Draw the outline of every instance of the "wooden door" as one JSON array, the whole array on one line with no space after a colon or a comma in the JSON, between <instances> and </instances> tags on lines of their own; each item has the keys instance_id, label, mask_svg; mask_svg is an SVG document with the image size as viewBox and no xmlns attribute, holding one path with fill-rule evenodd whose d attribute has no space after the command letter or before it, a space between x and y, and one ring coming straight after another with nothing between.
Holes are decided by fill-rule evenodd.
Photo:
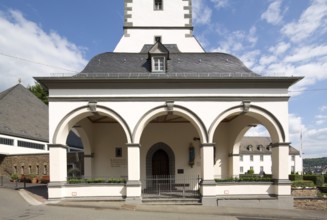
<instances>
[{"instance_id":1,"label":"wooden door","mask_svg":"<svg viewBox=\"0 0 327 220\"><path fill-rule=\"evenodd\" d=\"M166 176L170 175L169 168L169 157L167 153L163 150L159 150L155 152L152 159L152 175L155 176Z\"/></svg>"}]
</instances>

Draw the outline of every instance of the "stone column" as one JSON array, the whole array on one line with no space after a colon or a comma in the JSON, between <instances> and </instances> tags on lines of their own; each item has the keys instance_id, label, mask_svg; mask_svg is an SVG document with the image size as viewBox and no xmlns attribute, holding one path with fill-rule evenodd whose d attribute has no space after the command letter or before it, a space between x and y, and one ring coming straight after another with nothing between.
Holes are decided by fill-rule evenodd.
<instances>
[{"instance_id":1,"label":"stone column","mask_svg":"<svg viewBox=\"0 0 327 220\"><path fill-rule=\"evenodd\" d=\"M201 152L202 158L202 182L201 186L202 198L202 204L205 206L215 206L217 205L216 200L216 184L214 178L214 148L215 144L213 143L209 143L207 144L202 144Z\"/></svg>"},{"instance_id":2,"label":"stone column","mask_svg":"<svg viewBox=\"0 0 327 220\"><path fill-rule=\"evenodd\" d=\"M291 182L288 177L289 173L289 163L289 147L290 143L274 143L276 144L272 144L272 173L274 182L275 192L276 196L278 196L279 203L282 208L293 208L293 200L291 196Z\"/></svg>"},{"instance_id":3,"label":"stone column","mask_svg":"<svg viewBox=\"0 0 327 220\"><path fill-rule=\"evenodd\" d=\"M239 164L240 165L239 161L240 159L240 155L238 154L230 154L229 157L229 167L230 177L239 177L240 172L240 168Z\"/></svg>"},{"instance_id":4,"label":"stone column","mask_svg":"<svg viewBox=\"0 0 327 220\"><path fill-rule=\"evenodd\" d=\"M140 203L141 201L141 191L140 170L140 144L127 144L128 158L128 179L126 185L126 202L131 203Z\"/></svg>"},{"instance_id":5,"label":"stone column","mask_svg":"<svg viewBox=\"0 0 327 220\"><path fill-rule=\"evenodd\" d=\"M48 185L48 195L49 199L58 199L64 197L63 192L63 187L65 184L67 180L67 151L68 147L64 145L56 144L50 144L48 145L49 149L49 153L50 175L50 182Z\"/></svg>"}]
</instances>

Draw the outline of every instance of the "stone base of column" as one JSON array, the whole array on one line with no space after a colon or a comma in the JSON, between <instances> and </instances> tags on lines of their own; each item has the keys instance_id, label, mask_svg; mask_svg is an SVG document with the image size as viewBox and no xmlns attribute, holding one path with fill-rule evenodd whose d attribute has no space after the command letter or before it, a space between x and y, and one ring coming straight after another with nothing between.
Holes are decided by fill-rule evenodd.
<instances>
[{"instance_id":1,"label":"stone base of column","mask_svg":"<svg viewBox=\"0 0 327 220\"><path fill-rule=\"evenodd\" d=\"M142 203L141 194L141 182L139 181L133 181L129 180L126 184L126 203L131 204L138 204Z\"/></svg>"},{"instance_id":2,"label":"stone base of column","mask_svg":"<svg viewBox=\"0 0 327 220\"><path fill-rule=\"evenodd\" d=\"M56 200L61 199L63 198L63 194L64 186L66 183L67 182L50 182L48 185L48 199L51 200Z\"/></svg>"},{"instance_id":3,"label":"stone base of column","mask_svg":"<svg viewBox=\"0 0 327 220\"><path fill-rule=\"evenodd\" d=\"M216 182L213 180L203 180L201 184L201 187L202 199L201 199L203 207L204 206L217 206L216 191Z\"/></svg>"},{"instance_id":4,"label":"stone base of column","mask_svg":"<svg viewBox=\"0 0 327 220\"><path fill-rule=\"evenodd\" d=\"M274 181L275 193L276 196L291 196L291 181L287 179L276 179L272 181Z\"/></svg>"}]
</instances>

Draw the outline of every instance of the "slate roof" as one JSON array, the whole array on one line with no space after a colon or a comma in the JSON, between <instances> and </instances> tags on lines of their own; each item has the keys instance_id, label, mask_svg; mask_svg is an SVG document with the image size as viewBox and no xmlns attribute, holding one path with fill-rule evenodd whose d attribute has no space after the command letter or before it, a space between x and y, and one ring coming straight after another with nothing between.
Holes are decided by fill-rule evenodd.
<instances>
[{"instance_id":1,"label":"slate roof","mask_svg":"<svg viewBox=\"0 0 327 220\"><path fill-rule=\"evenodd\" d=\"M271 154L271 138L269 137L254 137L250 136L252 137L243 137L240 147L240 152L238 152L242 155L257 154ZM300 152L296 149L294 147L290 146L289 149L289 155L300 155ZM252 149L251 147L252 145Z\"/></svg>"},{"instance_id":2,"label":"slate roof","mask_svg":"<svg viewBox=\"0 0 327 220\"><path fill-rule=\"evenodd\" d=\"M154 45L145 45L140 53L119 53L109 52L100 54L92 58L83 71L74 77L94 77L125 78L137 77L140 78L149 78L153 77L158 78L177 78L181 77L186 78L206 78L229 77L261 77L249 69L236 57L225 53L181 53L175 45L164 45L169 52L169 59L167 62L167 72L163 74L151 73L151 61L149 58L148 52L152 47Z\"/></svg>"},{"instance_id":3,"label":"slate roof","mask_svg":"<svg viewBox=\"0 0 327 220\"><path fill-rule=\"evenodd\" d=\"M26 88L20 84L16 85L0 93L0 134L8 135L18 137L48 142L48 107Z\"/></svg>"}]
</instances>

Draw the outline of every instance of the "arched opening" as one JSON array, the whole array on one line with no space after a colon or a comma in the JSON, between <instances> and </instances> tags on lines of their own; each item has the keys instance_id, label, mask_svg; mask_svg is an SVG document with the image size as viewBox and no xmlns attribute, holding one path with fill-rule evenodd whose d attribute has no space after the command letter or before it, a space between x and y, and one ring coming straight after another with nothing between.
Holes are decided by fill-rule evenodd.
<instances>
[{"instance_id":1,"label":"arched opening","mask_svg":"<svg viewBox=\"0 0 327 220\"><path fill-rule=\"evenodd\" d=\"M243 112L242 109L238 108L231 109L223 114L221 118L217 119L219 122L215 128L215 131L210 133L208 137L212 137L214 143L216 143L215 156L215 164L214 171L215 178L222 179L234 177L239 177L240 174L244 174L251 170L253 170L255 174L265 173L270 174L272 173L272 148L268 146L274 143L283 143L285 139L285 134L279 121L272 115L267 112L252 106L248 112ZM266 129L266 137L245 138L246 133L257 126L261 126ZM267 157L264 157L264 152L266 155L270 154L269 163ZM244 143L249 141L253 141L244 147ZM266 143L268 139L270 143ZM260 159L256 159L257 156Z\"/></svg>"},{"instance_id":2,"label":"arched opening","mask_svg":"<svg viewBox=\"0 0 327 220\"><path fill-rule=\"evenodd\" d=\"M83 170L80 171L80 176L84 178L127 178L127 149L126 145L130 140L130 134L127 127L117 114L105 108L98 107L96 111L91 112L90 109L85 107L85 108L76 109L63 118L59 124L53 136L53 140L55 144L59 143L68 146L68 149L73 149L69 146L70 138L73 136L79 138L82 145L81 151L83 152L82 156L76 153L72 156L68 152L67 159L67 177L71 176L75 177L75 174L72 175L71 171L77 172L78 170L70 162L71 158L79 161L83 161Z\"/></svg>"},{"instance_id":3,"label":"arched opening","mask_svg":"<svg viewBox=\"0 0 327 220\"><path fill-rule=\"evenodd\" d=\"M198 177L202 175L202 160L200 152L201 148L200 136L203 138L199 133L197 127L187 118L175 112L167 112L163 113L162 112L150 117L151 121L146 121L140 137L140 143L141 179L142 183L143 197L151 196L160 194L162 195L181 196L181 193L189 192L191 196L198 196ZM191 145L194 152L192 159L192 165L190 165L190 156L189 151Z\"/></svg>"}]
</instances>

